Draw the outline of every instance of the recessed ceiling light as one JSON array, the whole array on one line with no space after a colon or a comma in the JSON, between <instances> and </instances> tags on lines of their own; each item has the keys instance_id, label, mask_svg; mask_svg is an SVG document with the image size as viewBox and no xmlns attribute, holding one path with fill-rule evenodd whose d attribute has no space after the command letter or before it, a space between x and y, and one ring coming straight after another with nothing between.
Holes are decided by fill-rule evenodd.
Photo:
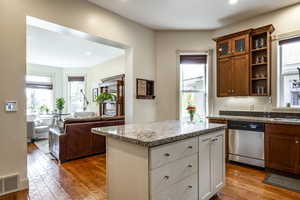
<instances>
[{"instance_id":1,"label":"recessed ceiling light","mask_svg":"<svg viewBox=\"0 0 300 200\"><path fill-rule=\"evenodd\" d=\"M229 0L229 4L234 5L234 4L238 3L239 0Z\"/></svg>"},{"instance_id":2,"label":"recessed ceiling light","mask_svg":"<svg viewBox=\"0 0 300 200\"><path fill-rule=\"evenodd\" d=\"M87 51L86 50L85 55L89 56L93 54L91 53L93 52Z\"/></svg>"}]
</instances>

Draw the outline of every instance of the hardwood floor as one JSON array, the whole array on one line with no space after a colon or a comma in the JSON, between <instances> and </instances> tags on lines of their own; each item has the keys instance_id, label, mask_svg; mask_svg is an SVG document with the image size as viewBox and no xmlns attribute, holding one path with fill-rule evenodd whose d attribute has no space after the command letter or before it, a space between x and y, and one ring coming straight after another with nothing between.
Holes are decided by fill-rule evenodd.
<instances>
[{"instance_id":1,"label":"hardwood floor","mask_svg":"<svg viewBox=\"0 0 300 200\"><path fill-rule=\"evenodd\" d=\"M0 197L1 200L23 200L27 199L34 200L67 200L71 199L78 200L107 200L106 191L106 183L105 176L106 172L105 165L105 155L99 155L86 158L65 163L66 164L59 165L39 150L37 149L35 145L30 144L28 147L28 175L30 184L30 188L28 192L21 192L3 197ZM266 172L258 170L239 166L231 164L227 164L226 181L226 185L213 200L300 200L300 194L283 189L268 185L262 183Z\"/></svg>"}]
</instances>

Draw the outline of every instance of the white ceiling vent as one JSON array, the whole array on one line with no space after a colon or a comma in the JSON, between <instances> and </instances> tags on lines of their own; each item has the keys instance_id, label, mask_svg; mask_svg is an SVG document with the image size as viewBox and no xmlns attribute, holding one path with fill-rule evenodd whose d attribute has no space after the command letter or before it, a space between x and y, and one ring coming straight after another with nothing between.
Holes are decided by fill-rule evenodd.
<instances>
[{"instance_id":1,"label":"white ceiling vent","mask_svg":"<svg viewBox=\"0 0 300 200\"><path fill-rule=\"evenodd\" d=\"M0 194L3 194L12 192L17 191L18 187L19 177L18 175L10 175L12 176L2 177L0 180Z\"/></svg>"}]
</instances>

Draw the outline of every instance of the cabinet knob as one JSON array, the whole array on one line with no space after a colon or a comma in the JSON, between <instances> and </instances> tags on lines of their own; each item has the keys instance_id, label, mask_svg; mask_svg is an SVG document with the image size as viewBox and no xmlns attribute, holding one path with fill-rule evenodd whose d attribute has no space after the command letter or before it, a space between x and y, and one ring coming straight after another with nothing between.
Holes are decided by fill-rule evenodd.
<instances>
[{"instance_id":1,"label":"cabinet knob","mask_svg":"<svg viewBox=\"0 0 300 200\"><path fill-rule=\"evenodd\" d=\"M193 146L188 146L188 149L193 149Z\"/></svg>"},{"instance_id":2,"label":"cabinet knob","mask_svg":"<svg viewBox=\"0 0 300 200\"><path fill-rule=\"evenodd\" d=\"M192 189L194 187L192 185L188 185L188 189Z\"/></svg>"},{"instance_id":3,"label":"cabinet knob","mask_svg":"<svg viewBox=\"0 0 300 200\"><path fill-rule=\"evenodd\" d=\"M191 168L194 166L191 164L189 164L188 167Z\"/></svg>"},{"instance_id":4,"label":"cabinet knob","mask_svg":"<svg viewBox=\"0 0 300 200\"><path fill-rule=\"evenodd\" d=\"M299 144L299 141L297 140L294 142L297 144Z\"/></svg>"},{"instance_id":5,"label":"cabinet knob","mask_svg":"<svg viewBox=\"0 0 300 200\"><path fill-rule=\"evenodd\" d=\"M168 176L164 176L163 179L167 180L171 177Z\"/></svg>"},{"instance_id":6,"label":"cabinet knob","mask_svg":"<svg viewBox=\"0 0 300 200\"><path fill-rule=\"evenodd\" d=\"M219 141L218 140L218 138L214 138L210 141L213 142Z\"/></svg>"},{"instance_id":7,"label":"cabinet knob","mask_svg":"<svg viewBox=\"0 0 300 200\"><path fill-rule=\"evenodd\" d=\"M169 157L171 155L168 153L163 154L167 157Z\"/></svg>"},{"instance_id":8,"label":"cabinet knob","mask_svg":"<svg viewBox=\"0 0 300 200\"><path fill-rule=\"evenodd\" d=\"M232 93L236 92L234 91L236 90L232 89Z\"/></svg>"}]
</instances>

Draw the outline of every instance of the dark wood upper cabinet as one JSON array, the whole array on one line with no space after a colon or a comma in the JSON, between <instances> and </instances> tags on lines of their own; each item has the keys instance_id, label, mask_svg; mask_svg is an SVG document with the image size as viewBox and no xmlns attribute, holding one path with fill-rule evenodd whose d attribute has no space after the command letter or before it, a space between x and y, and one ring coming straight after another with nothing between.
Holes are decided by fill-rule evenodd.
<instances>
[{"instance_id":1,"label":"dark wood upper cabinet","mask_svg":"<svg viewBox=\"0 0 300 200\"><path fill-rule=\"evenodd\" d=\"M225 58L219 59L218 64L218 93L220 97L233 96L248 96L249 94L249 56L246 54L243 55L235 56L231 58Z\"/></svg>"},{"instance_id":2,"label":"dark wood upper cabinet","mask_svg":"<svg viewBox=\"0 0 300 200\"><path fill-rule=\"evenodd\" d=\"M232 87L232 95L237 96L248 96L249 94L249 58L248 54L243 54L245 55L241 55L232 57L232 66L233 70Z\"/></svg>"},{"instance_id":3,"label":"dark wood upper cabinet","mask_svg":"<svg viewBox=\"0 0 300 200\"><path fill-rule=\"evenodd\" d=\"M266 168L294 174L299 174L300 147L299 140L300 142L300 126L283 125L273 124L267 124L265 132L265 154L266 152L265 158Z\"/></svg>"},{"instance_id":4,"label":"dark wood upper cabinet","mask_svg":"<svg viewBox=\"0 0 300 200\"><path fill-rule=\"evenodd\" d=\"M271 95L270 90L271 68L270 64L271 60L271 33L275 30L272 25L265 26L255 29L250 29L224 36L215 39L217 47L217 71L218 75L217 94L218 97L238 96L266 96ZM259 60L259 63L255 62Z\"/></svg>"},{"instance_id":5,"label":"dark wood upper cabinet","mask_svg":"<svg viewBox=\"0 0 300 200\"><path fill-rule=\"evenodd\" d=\"M219 96L223 97L224 96L230 96L232 92L232 59L228 58L221 58L223 59L219 59L218 64L218 92Z\"/></svg>"}]
</instances>

